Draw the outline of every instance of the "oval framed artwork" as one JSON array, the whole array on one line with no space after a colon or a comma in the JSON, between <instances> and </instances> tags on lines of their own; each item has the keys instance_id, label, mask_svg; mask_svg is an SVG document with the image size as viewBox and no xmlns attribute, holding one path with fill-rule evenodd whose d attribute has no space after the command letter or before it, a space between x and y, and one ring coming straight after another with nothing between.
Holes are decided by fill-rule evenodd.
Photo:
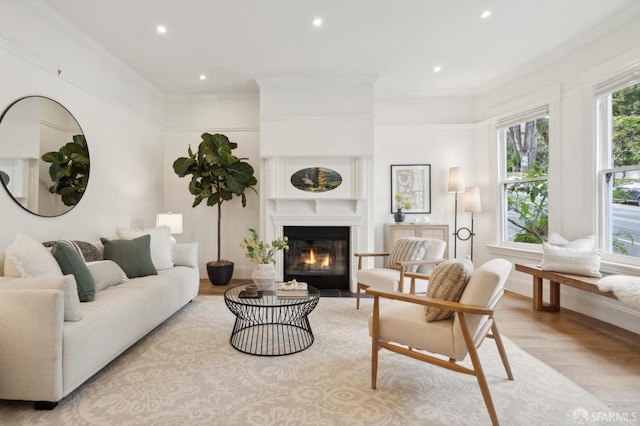
<instances>
[{"instance_id":1,"label":"oval framed artwork","mask_svg":"<svg viewBox=\"0 0 640 426\"><path fill-rule=\"evenodd\" d=\"M299 190L311 193L319 193L331 191L337 188L341 185L343 180L341 175L334 170L321 167L311 167L299 170L292 174L290 180L292 185Z\"/></svg>"}]
</instances>

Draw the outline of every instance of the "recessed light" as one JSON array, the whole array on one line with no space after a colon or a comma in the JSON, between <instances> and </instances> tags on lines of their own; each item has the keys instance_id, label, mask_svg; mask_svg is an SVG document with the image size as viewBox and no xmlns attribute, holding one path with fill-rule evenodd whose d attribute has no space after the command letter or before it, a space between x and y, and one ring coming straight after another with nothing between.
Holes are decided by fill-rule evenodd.
<instances>
[{"instance_id":1,"label":"recessed light","mask_svg":"<svg viewBox=\"0 0 640 426\"><path fill-rule=\"evenodd\" d=\"M200 81L201 80L206 80L206 75L202 74L199 76Z\"/></svg>"},{"instance_id":2,"label":"recessed light","mask_svg":"<svg viewBox=\"0 0 640 426\"><path fill-rule=\"evenodd\" d=\"M434 74L435 73L437 73L441 72L442 68L439 66L435 66L433 69Z\"/></svg>"},{"instance_id":3,"label":"recessed light","mask_svg":"<svg viewBox=\"0 0 640 426\"><path fill-rule=\"evenodd\" d=\"M487 10L480 13L480 17L483 19L485 19L491 16L492 14L492 12L488 10Z\"/></svg>"},{"instance_id":4,"label":"recessed light","mask_svg":"<svg viewBox=\"0 0 640 426\"><path fill-rule=\"evenodd\" d=\"M157 29L157 32L161 34L165 34L167 32L167 28L166 27L162 25L158 25L156 29Z\"/></svg>"},{"instance_id":5,"label":"recessed light","mask_svg":"<svg viewBox=\"0 0 640 426\"><path fill-rule=\"evenodd\" d=\"M318 27L322 26L323 24L323 22L322 18L318 17L319 18L315 18L312 23L313 23L313 26Z\"/></svg>"}]
</instances>

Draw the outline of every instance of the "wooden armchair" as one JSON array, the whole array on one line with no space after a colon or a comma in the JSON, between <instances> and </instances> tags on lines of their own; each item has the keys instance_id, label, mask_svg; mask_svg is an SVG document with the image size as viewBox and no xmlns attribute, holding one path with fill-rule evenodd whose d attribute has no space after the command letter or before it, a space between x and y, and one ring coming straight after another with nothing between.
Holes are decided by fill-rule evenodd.
<instances>
[{"instance_id":1,"label":"wooden armchair","mask_svg":"<svg viewBox=\"0 0 640 426\"><path fill-rule=\"evenodd\" d=\"M494 309L504 292L503 286L511 270L511 263L503 259L493 259L474 271L463 292L459 302L453 302L373 288L367 288L366 292L374 296L373 311L369 318L369 330L372 340L371 371L371 388L377 389L378 351L383 348L398 354L403 355L454 371L476 376L493 425L497 425L498 421L495 409L476 349L481 345L485 337L494 338L509 381L514 379L494 318ZM425 318L425 305L455 312L451 318L427 323ZM457 364L465 359L467 354L471 357L473 369ZM392 299L383 304L379 303L380 298Z\"/></svg>"},{"instance_id":2,"label":"wooden armchair","mask_svg":"<svg viewBox=\"0 0 640 426\"><path fill-rule=\"evenodd\" d=\"M369 287L373 287L389 291L408 292L412 294L425 291L428 281L423 281L416 283L415 277L424 277L445 257L446 242L436 239L411 237L409 238L401 238L394 246L394 251L407 240L424 242L426 246L419 259L406 259L413 256L394 256L393 252L363 253L355 253L357 260L358 268L356 273L357 282L356 308L359 309L361 292ZM384 268L363 268L363 260L367 257L389 257ZM404 257L406 260L395 260Z\"/></svg>"}]
</instances>

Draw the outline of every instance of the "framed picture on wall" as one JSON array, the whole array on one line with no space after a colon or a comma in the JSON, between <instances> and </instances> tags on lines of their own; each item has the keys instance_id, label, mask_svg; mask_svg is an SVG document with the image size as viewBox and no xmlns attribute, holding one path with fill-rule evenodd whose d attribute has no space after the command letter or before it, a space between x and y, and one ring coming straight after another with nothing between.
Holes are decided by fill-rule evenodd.
<instances>
[{"instance_id":1,"label":"framed picture on wall","mask_svg":"<svg viewBox=\"0 0 640 426\"><path fill-rule=\"evenodd\" d=\"M406 202L411 203L411 209L403 211L408 214L427 214L431 213L431 187L430 164L409 164L407 165L391 165L391 213L394 213L398 208L397 195L401 194L403 199L402 204Z\"/></svg>"}]
</instances>

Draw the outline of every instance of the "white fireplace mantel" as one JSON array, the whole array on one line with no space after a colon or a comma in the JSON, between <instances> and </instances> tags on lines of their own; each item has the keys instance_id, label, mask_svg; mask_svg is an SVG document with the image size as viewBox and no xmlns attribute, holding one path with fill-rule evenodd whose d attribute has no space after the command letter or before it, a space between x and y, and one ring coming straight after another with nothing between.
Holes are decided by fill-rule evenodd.
<instances>
[{"instance_id":1,"label":"white fireplace mantel","mask_svg":"<svg viewBox=\"0 0 640 426\"><path fill-rule=\"evenodd\" d=\"M273 212L276 213L286 211L288 205L300 203L307 204L315 215L324 211L330 209L338 203L345 202L350 205L350 210L354 213L359 213L359 200L354 198L342 198L320 199L283 198L270 198L269 200L273 205Z\"/></svg>"}]
</instances>

